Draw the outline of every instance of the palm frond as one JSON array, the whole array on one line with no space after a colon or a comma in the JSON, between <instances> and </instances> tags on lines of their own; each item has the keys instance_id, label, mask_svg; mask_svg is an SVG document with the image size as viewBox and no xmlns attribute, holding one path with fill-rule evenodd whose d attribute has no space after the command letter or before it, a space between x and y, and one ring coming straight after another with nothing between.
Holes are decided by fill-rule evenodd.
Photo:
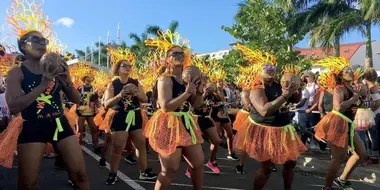
<instances>
[{"instance_id":1,"label":"palm frond","mask_svg":"<svg viewBox=\"0 0 380 190\"><path fill-rule=\"evenodd\" d=\"M136 43L141 43L142 41L140 37L135 33L130 33L129 36L130 40L131 39Z\"/></svg>"},{"instance_id":2,"label":"palm frond","mask_svg":"<svg viewBox=\"0 0 380 190\"><path fill-rule=\"evenodd\" d=\"M175 20L171 22L168 29L172 32L175 33L173 32L177 32L176 31L179 26L179 22Z\"/></svg>"},{"instance_id":3,"label":"palm frond","mask_svg":"<svg viewBox=\"0 0 380 190\"><path fill-rule=\"evenodd\" d=\"M155 25L148 25L145 31L146 33L151 35L155 36L159 35L156 33L160 30L162 30L159 26Z\"/></svg>"}]
</instances>

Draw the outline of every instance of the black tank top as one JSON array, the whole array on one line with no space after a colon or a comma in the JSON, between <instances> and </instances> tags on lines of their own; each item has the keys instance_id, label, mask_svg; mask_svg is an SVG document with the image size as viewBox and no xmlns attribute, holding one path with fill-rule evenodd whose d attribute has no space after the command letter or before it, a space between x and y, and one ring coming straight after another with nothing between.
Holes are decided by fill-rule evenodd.
<instances>
[{"instance_id":1,"label":"black tank top","mask_svg":"<svg viewBox=\"0 0 380 190\"><path fill-rule=\"evenodd\" d=\"M54 119L62 116L63 111L61 99L60 94L61 88L59 84L53 80L50 84L48 88L28 107L21 112L23 119L27 120L48 119ZM30 93L32 90L40 85L42 78L42 74L38 75L33 73L27 69L23 64L21 67L23 74L23 79L21 83L22 90L26 94Z\"/></svg>"},{"instance_id":2,"label":"black tank top","mask_svg":"<svg viewBox=\"0 0 380 190\"><path fill-rule=\"evenodd\" d=\"M121 99L113 108L115 110L121 111L125 111L125 112L139 108L140 108L140 102L139 102L137 97L132 95L127 95L127 96ZM115 96L120 93L125 85L129 84L133 84L137 86L137 88L139 84L137 80L129 78L127 83L123 84L120 80L121 79L116 79L112 81L112 83L114 90L114 94Z\"/></svg>"},{"instance_id":3,"label":"black tank top","mask_svg":"<svg viewBox=\"0 0 380 190\"><path fill-rule=\"evenodd\" d=\"M176 77L171 76L171 78L173 85L172 94L172 98L175 98L179 96L185 92L186 88L187 87L183 84L181 84L174 78ZM185 101L182 106L176 109L175 112L188 112L190 108L190 105L188 101Z\"/></svg>"},{"instance_id":4,"label":"black tank top","mask_svg":"<svg viewBox=\"0 0 380 190\"><path fill-rule=\"evenodd\" d=\"M344 115L352 120L354 120L354 116L352 108L356 105L354 104L352 105L343 113ZM350 90L345 86L344 87L345 91L343 92L347 92L349 93L344 93L344 101L346 101L350 99L352 96L353 98L353 92Z\"/></svg>"},{"instance_id":5,"label":"black tank top","mask_svg":"<svg viewBox=\"0 0 380 190\"><path fill-rule=\"evenodd\" d=\"M81 97L79 107L78 105L78 109L82 106L87 106L90 108L89 112L91 112L95 113L95 103L98 99L99 98L96 92L94 92L94 88L91 86L85 86L83 85L77 89L80 94Z\"/></svg>"},{"instance_id":6,"label":"black tank top","mask_svg":"<svg viewBox=\"0 0 380 190\"><path fill-rule=\"evenodd\" d=\"M333 95L329 92L326 90L325 89L323 99L323 103L324 111L327 112L331 112L333 108Z\"/></svg>"},{"instance_id":7,"label":"black tank top","mask_svg":"<svg viewBox=\"0 0 380 190\"><path fill-rule=\"evenodd\" d=\"M202 116L206 116L210 115L211 110L213 106L214 106L216 102L216 98L212 95L208 95L204 98L204 102L205 102L201 107L194 109L194 113L197 115Z\"/></svg>"},{"instance_id":8,"label":"black tank top","mask_svg":"<svg viewBox=\"0 0 380 190\"><path fill-rule=\"evenodd\" d=\"M271 115L265 117L261 115L260 114L253 106L250 113L250 117L256 122L264 125L271 126L283 126L287 125L292 122L291 121L291 116L288 112L284 112L280 113L280 111L277 111ZM268 100L268 102L270 102L278 98L282 93L282 89L280 84L276 82L273 82L271 86L265 85L265 93Z\"/></svg>"}]
</instances>

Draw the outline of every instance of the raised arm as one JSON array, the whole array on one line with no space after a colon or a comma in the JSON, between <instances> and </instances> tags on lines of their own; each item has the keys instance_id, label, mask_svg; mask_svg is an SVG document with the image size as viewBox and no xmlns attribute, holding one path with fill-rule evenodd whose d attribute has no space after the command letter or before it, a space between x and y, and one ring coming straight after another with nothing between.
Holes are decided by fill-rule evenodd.
<instances>
[{"instance_id":1,"label":"raised arm","mask_svg":"<svg viewBox=\"0 0 380 190\"><path fill-rule=\"evenodd\" d=\"M289 97L282 95L278 97L278 98L271 102L268 102L264 89L260 88L256 89L251 90L250 95L250 100L254 108L258 111L260 115L265 116L263 117L268 116L279 110L282 105L287 101L285 100Z\"/></svg>"}]
</instances>

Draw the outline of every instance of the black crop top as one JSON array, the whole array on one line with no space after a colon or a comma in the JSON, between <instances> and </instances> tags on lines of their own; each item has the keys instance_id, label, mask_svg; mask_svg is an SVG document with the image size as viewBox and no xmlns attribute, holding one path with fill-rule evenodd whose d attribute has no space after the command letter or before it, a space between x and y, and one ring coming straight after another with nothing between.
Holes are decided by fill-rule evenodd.
<instances>
[{"instance_id":1,"label":"black crop top","mask_svg":"<svg viewBox=\"0 0 380 190\"><path fill-rule=\"evenodd\" d=\"M139 102L137 97L132 95L127 95L127 96L122 98L113 108L114 110L123 111L128 112L126 111L134 110L140 108L140 102ZM122 90L125 85L129 84L133 84L137 86L137 88L139 84L137 80L129 78L127 83L123 84L120 80L120 79L113 80L112 83L114 90L114 94L115 96L119 94Z\"/></svg>"},{"instance_id":2,"label":"black crop top","mask_svg":"<svg viewBox=\"0 0 380 190\"><path fill-rule=\"evenodd\" d=\"M269 116L263 116L252 106L251 112L250 113L250 117L257 123L269 126L274 126L279 127L287 125L292 122L291 121L291 115L287 112L283 112L277 111L271 115ZM272 85L265 85L265 93L268 100L268 102L270 102L278 98L282 93L282 88L280 84L276 82L273 82Z\"/></svg>"},{"instance_id":3,"label":"black crop top","mask_svg":"<svg viewBox=\"0 0 380 190\"><path fill-rule=\"evenodd\" d=\"M47 89L42 93L40 95L32 104L21 112L21 114L24 120L50 119L54 119L63 116L63 111L60 93L61 89L59 84L53 80L49 85ZM23 75L23 79L21 83L22 90L26 94L30 93L32 90L40 85L42 78L42 74L35 74L28 70L23 64L21 68Z\"/></svg>"}]
</instances>

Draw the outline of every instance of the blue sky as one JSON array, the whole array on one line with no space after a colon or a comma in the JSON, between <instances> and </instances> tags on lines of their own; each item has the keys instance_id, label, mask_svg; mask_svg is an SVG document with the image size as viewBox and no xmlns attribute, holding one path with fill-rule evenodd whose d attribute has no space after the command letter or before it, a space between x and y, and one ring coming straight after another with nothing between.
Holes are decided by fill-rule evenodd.
<instances>
[{"instance_id":1,"label":"blue sky","mask_svg":"<svg viewBox=\"0 0 380 190\"><path fill-rule=\"evenodd\" d=\"M231 26L240 0L189 0L185 1L171 0L109 0L105 1L97 0L45 0L44 11L48 14L50 19L55 22L62 18L71 18L74 22L69 28L61 24L54 24L53 27L58 34L60 39L68 45L68 50L81 49L97 41L100 35L103 42L106 41L107 31L110 30L111 40L116 40L117 27L117 23L120 22L121 34L121 39L127 41L128 45L132 43L128 38L128 34L132 32L139 34L143 32L148 24L161 26L165 30L172 20L178 20L180 24L178 30L179 33L190 40L190 44L193 50L200 53L205 52L209 52L229 48L229 43L235 41L228 33L221 30L221 25ZM365 39L357 32L351 32L344 37L343 42L355 42L362 41ZM5 18L5 10L10 4L9 0L0 0L0 18ZM380 28L377 27L372 29L373 40L380 41L380 35L375 35L380 32ZM307 47L307 38L296 45L299 47ZM4 32L1 32L1 38L4 38Z\"/></svg>"}]
</instances>

